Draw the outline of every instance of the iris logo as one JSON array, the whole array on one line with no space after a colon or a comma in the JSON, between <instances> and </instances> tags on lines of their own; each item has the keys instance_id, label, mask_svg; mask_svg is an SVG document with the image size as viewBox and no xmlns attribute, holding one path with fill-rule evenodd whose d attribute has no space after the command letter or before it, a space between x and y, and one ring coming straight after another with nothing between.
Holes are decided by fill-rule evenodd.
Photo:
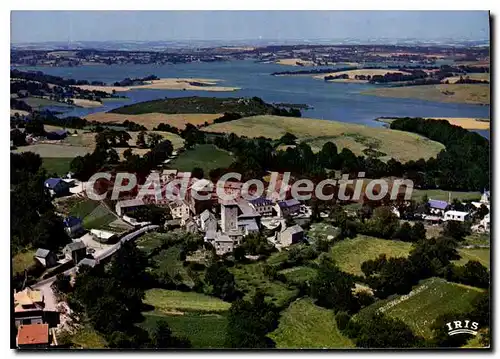
<instances>
[{"instance_id":1,"label":"iris logo","mask_svg":"<svg viewBox=\"0 0 500 359\"><path fill-rule=\"evenodd\" d=\"M475 335L479 334L477 332L479 324L477 322L473 322L469 320L459 320L451 322L446 323L446 324L448 331L448 335L452 336L458 334L468 334Z\"/></svg>"}]
</instances>

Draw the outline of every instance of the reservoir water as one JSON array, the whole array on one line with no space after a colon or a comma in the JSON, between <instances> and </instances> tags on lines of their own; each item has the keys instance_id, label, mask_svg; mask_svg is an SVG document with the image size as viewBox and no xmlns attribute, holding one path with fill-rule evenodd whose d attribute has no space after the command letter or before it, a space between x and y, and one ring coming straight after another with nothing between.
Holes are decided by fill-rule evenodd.
<instances>
[{"instance_id":1,"label":"reservoir water","mask_svg":"<svg viewBox=\"0 0 500 359\"><path fill-rule=\"evenodd\" d=\"M18 69L41 71L47 74L80 80L99 81L110 83L127 78L138 78L153 74L161 78L171 77L221 79L220 86L241 87L239 91L231 92L187 91L169 90L134 90L121 93L129 99L105 101L104 106L90 109L80 108L67 109L57 108L65 116L73 115L83 117L91 113L107 111L126 104L168 97L201 96L226 97L250 97L257 96L268 102L306 104L314 108L302 111L304 117L341 121L379 127L384 124L373 120L380 116L445 117L461 117L490 118L490 106L446 103L410 99L388 98L365 95L359 93L376 86L367 84L327 83L309 76L270 76L274 72L292 70L296 68L275 64L257 63L247 60L240 61L203 63L155 65L105 65L70 67L24 67ZM476 131L488 138L490 131Z\"/></svg>"}]
</instances>

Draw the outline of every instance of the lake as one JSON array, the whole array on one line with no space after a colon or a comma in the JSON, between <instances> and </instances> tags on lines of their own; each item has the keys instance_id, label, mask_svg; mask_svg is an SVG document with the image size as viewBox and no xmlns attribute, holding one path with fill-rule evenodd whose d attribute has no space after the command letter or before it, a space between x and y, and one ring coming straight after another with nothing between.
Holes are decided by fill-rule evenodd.
<instances>
[{"instance_id":1,"label":"lake","mask_svg":"<svg viewBox=\"0 0 500 359\"><path fill-rule=\"evenodd\" d=\"M387 98L363 95L359 92L376 86L367 84L329 83L306 76L270 76L274 72L301 69L277 64L256 63L246 60L238 61L203 63L156 65L114 65L67 67L24 67L18 69L42 71L47 74L80 80L99 81L110 83L127 78L138 78L153 74L161 78L172 77L221 79L221 86L241 87L241 90L233 92L186 91L170 90L134 90L121 93L129 99L105 101L104 107L87 109L81 108L68 109L56 108L67 116L84 116L95 112L108 111L126 104L168 97L201 96L224 97L249 97L258 96L267 102L282 103L298 103L311 105L313 109L302 111L304 117L341 121L379 127L384 124L373 120L380 116L445 117L464 117L489 118L490 106L444 103L410 99ZM484 136L489 138L489 131L478 131Z\"/></svg>"}]
</instances>

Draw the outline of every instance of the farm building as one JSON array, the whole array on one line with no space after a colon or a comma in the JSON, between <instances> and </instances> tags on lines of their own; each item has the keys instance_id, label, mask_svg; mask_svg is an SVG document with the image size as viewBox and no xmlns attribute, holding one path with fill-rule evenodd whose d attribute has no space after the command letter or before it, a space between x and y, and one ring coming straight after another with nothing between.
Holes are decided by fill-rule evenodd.
<instances>
[{"instance_id":1,"label":"farm building","mask_svg":"<svg viewBox=\"0 0 500 359\"><path fill-rule=\"evenodd\" d=\"M81 260L77 265L78 268L82 266L87 266L93 268L97 265L97 261L95 259L85 258Z\"/></svg>"},{"instance_id":2,"label":"farm building","mask_svg":"<svg viewBox=\"0 0 500 359\"><path fill-rule=\"evenodd\" d=\"M68 195L70 191L69 190L70 186L65 181L60 178L49 178L44 182L44 186L48 189L51 195L57 197Z\"/></svg>"},{"instance_id":3,"label":"farm building","mask_svg":"<svg viewBox=\"0 0 500 359\"><path fill-rule=\"evenodd\" d=\"M293 244L299 243L299 242L303 241L304 237L304 232L302 228L298 225L294 225L294 226L286 228L286 229L278 234L278 238L279 246L283 248L283 247L287 247Z\"/></svg>"},{"instance_id":4,"label":"farm building","mask_svg":"<svg viewBox=\"0 0 500 359\"><path fill-rule=\"evenodd\" d=\"M447 221L451 220L463 222L469 218L469 213L460 211L451 210L444 213L444 220Z\"/></svg>"},{"instance_id":5,"label":"farm building","mask_svg":"<svg viewBox=\"0 0 500 359\"><path fill-rule=\"evenodd\" d=\"M301 204L298 200L294 199L288 199L290 200L279 201L275 207L276 212L277 212L279 217L283 217L283 218L299 212Z\"/></svg>"},{"instance_id":6,"label":"farm building","mask_svg":"<svg viewBox=\"0 0 500 359\"><path fill-rule=\"evenodd\" d=\"M66 258L69 259L73 260L73 263L79 263L82 259L86 257L86 244L81 241L77 241L67 245L63 248L63 252Z\"/></svg>"},{"instance_id":7,"label":"farm building","mask_svg":"<svg viewBox=\"0 0 500 359\"><path fill-rule=\"evenodd\" d=\"M39 261L43 266L48 268L57 265L57 260L58 262L57 256L55 253L49 250L40 248L36 251L35 255L35 259Z\"/></svg>"},{"instance_id":8,"label":"farm building","mask_svg":"<svg viewBox=\"0 0 500 359\"><path fill-rule=\"evenodd\" d=\"M73 216L67 216L69 217L65 218L63 222L65 227L65 231L67 232L70 237L75 237L75 236L84 232L83 224L81 219Z\"/></svg>"},{"instance_id":9,"label":"farm building","mask_svg":"<svg viewBox=\"0 0 500 359\"><path fill-rule=\"evenodd\" d=\"M434 215L443 216L446 209L449 205L449 203L445 201L429 199L428 203L429 207L430 213Z\"/></svg>"}]
</instances>

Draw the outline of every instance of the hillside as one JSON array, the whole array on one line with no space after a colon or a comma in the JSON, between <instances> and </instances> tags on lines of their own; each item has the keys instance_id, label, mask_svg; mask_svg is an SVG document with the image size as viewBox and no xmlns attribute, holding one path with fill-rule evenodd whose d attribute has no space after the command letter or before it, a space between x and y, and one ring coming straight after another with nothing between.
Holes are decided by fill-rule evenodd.
<instances>
[{"instance_id":1,"label":"hillside","mask_svg":"<svg viewBox=\"0 0 500 359\"><path fill-rule=\"evenodd\" d=\"M376 88L362 92L362 94L379 96L383 97L410 98L432 101L452 103L460 103L490 105L490 84L441 84L439 85L432 85L412 86L385 88Z\"/></svg>"},{"instance_id":2,"label":"hillside","mask_svg":"<svg viewBox=\"0 0 500 359\"><path fill-rule=\"evenodd\" d=\"M109 111L109 113L133 115L151 113L176 114L188 114L193 113L214 114L218 114L227 112L238 113L244 116L255 115L274 114L278 107L266 103L257 97L249 98L230 98L200 97L195 96L191 97L169 98L142 102L124 106Z\"/></svg>"},{"instance_id":3,"label":"hillside","mask_svg":"<svg viewBox=\"0 0 500 359\"><path fill-rule=\"evenodd\" d=\"M276 348L301 348L305 349L312 348L349 348L354 347L353 343L339 332L334 317L333 311L316 306L311 298L303 298L292 303L286 310L282 312L279 325L277 329L268 335L276 342Z\"/></svg>"},{"instance_id":4,"label":"hillside","mask_svg":"<svg viewBox=\"0 0 500 359\"><path fill-rule=\"evenodd\" d=\"M363 275L361 268L361 264L366 261L372 259L376 259L379 255L384 254L388 257L407 257L412 247L411 243L394 240L389 240L371 237L362 235L358 235L355 239L346 239L333 245L330 251L330 255L337 263L342 270L348 273L359 275Z\"/></svg>"},{"instance_id":5,"label":"hillside","mask_svg":"<svg viewBox=\"0 0 500 359\"><path fill-rule=\"evenodd\" d=\"M361 310L356 316L357 320L363 320L363 315L367 315L371 311L378 310L391 317L400 319L410 326L416 334L428 338L432 335L430 327L435 319L440 315L445 313L458 311L463 312L470 310L472 301L483 291L477 288L449 282L440 278L432 278L422 282L417 286L409 294L382 301L377 302Z\"/></svg>"},{"instance_id":6,"label":"hillside","mask_svg":"<svg viewBox=\"0 0 500 359\"><path fill-rule=\"evenodd\" d=\"M364 155L375 150L382 153L379 158L384 161L393 158L403 162L434 157L445 147L441 144L428 139L422 136L412 133L381 128L375 128L351 123L305 118L301 118L265 115L267 116L252 116L229 122L214 124L204 128L205 131L227 133L234 133L239 136L256 137L262 136L275 139L279 138L287 132L294 134L302 141L307 143L317 152L326 142L331 141L335 143L339 149L348 148L357 155Z\"/></svg>"}]
</instances>

